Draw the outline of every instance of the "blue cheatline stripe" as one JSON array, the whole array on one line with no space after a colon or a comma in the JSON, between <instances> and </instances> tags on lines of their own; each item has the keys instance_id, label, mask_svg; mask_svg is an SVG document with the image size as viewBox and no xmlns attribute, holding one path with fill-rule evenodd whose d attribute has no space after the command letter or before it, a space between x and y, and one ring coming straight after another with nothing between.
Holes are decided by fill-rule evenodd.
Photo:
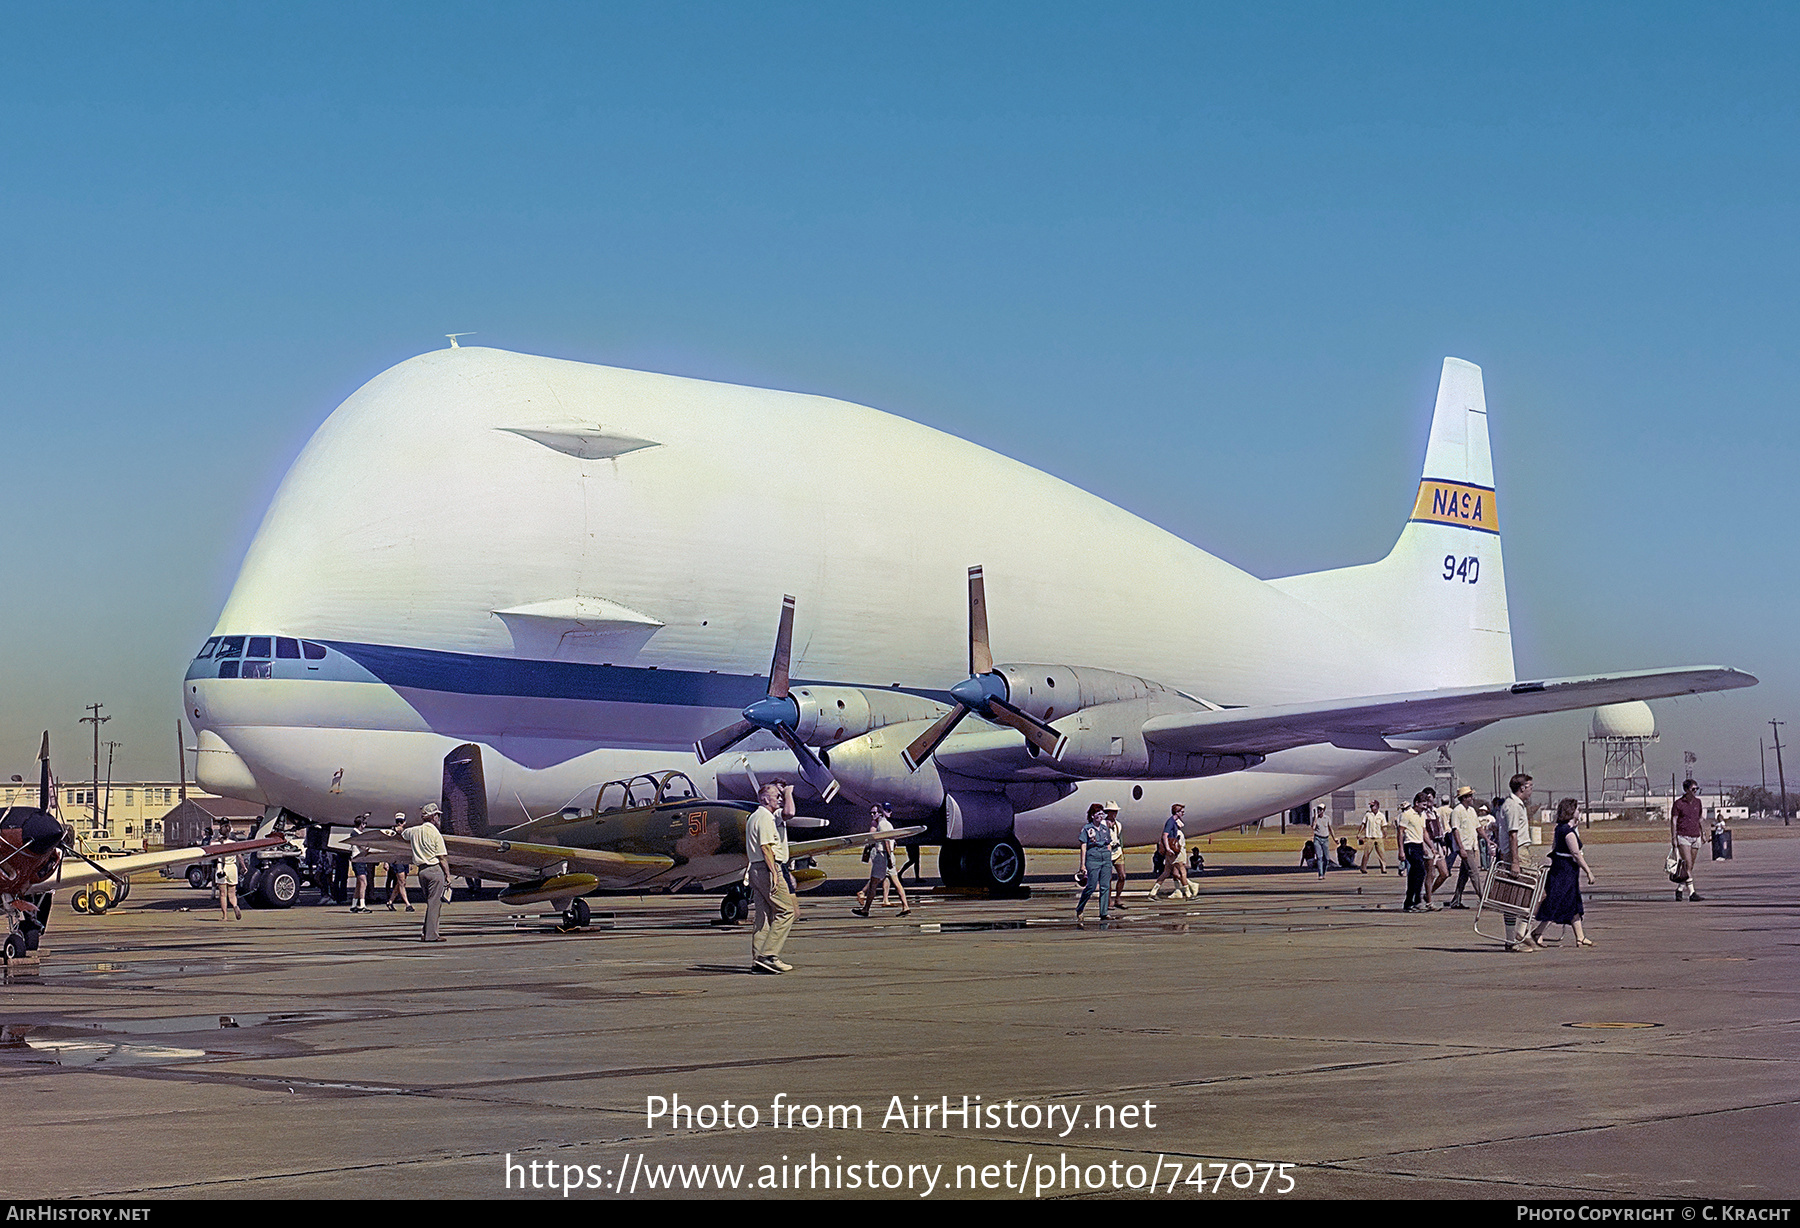
<instances>
[{"instance_id":1,"label":"blue cheatline stripe","mask_svg":"<svg viewBox=\"0 0 1800 1228\"><path fill-rule=\"evenodd\" d=\"M767 694L767 678L757 676L493 657L424 649L315 639L351 659L388 686L468 695L622 702L738 710ZM907 687L897 689L945 703L954 702L947 693ZM795 679L790 686L854 686L859 684Z\"/></svg>"}]
</instances>

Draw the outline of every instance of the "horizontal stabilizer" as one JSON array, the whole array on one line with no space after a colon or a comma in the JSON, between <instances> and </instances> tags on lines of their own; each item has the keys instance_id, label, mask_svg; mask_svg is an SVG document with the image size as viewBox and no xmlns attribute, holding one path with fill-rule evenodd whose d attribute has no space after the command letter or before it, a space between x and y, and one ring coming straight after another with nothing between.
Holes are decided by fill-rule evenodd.
<instances>
[{"instance_id":1,"label":"horizontal stabilizer","mask_svg":"<svg viewBox=\"0 0 1800 1228\"><path fill-rule=\"evenodd\" d=\"M206 846L196 846L108 858L98 863L99 869L93 863L81 864L65 857L57 875L30 891L51 891L87 885L110 878L127 877L133 873L167 865L206 863L219 858L288 844L287 838L278 836Z\"/></svg>"},{"instance_id":2,"label":"horizontal stabilizer","mask_svg":"<svg viewBox=\"0 0 1800 1228\"><path fill-rule=\"evenodd\" d=\"M1754 676L1722 667L1692 668L1425 691L1326 702L1205 711L1156 717L1143 726L1144 738L1158 749L1174 752L1266 755L1300 746L1331 744L1357 749L1390 749L1384 739L1443 732L1446 740L1498 720L1619 703L1755 686Z\"/></svg>"}]
</instances>

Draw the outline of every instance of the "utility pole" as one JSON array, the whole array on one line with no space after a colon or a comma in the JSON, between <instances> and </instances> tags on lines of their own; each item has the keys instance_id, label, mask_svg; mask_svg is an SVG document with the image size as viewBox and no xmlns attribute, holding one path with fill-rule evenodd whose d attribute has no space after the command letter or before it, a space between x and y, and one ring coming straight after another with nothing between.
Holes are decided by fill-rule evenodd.
<instances>
[{"instance_id":1,"label":"utility pole","mask_svg":"<svg viewBox=\"0 0 1800 1228\"><path fill-rule=\"evenodd\" d=\"M1591 827L1592 820L1591 799L1586 749L1588 742L1585 738L1582 742L1583 794L1583 801L1584 811L1588 817L1588 823Z\"/></svg>"},{"instance_id":2,"label":"utility pole","mask_svg":"<svg viewBox=\"0 0 1800 1228\"><path fill-rule=\"evenodd\" d=\"M90 816L91 824L97 826L100 822L99 797L99 765L100 725L110 720L110 716L101 716L102 703L94 703L84 708L93 715L80 718L80 723L91 723L93 727L93 792L91 796Z\"/></svg>"},{"instance_id":3,"label":"utility pole","mask_svg":"<svg viewBox=\"0 0 1800 1228\"><path fill-rule=\"evenodd\" d=\"M102 826L110 830L110 812L111 790L114 754L122 744L110 740L106 745L108 749L104 805Z\"/></svg>"},{"instance_id":4,"label":"utility pole","mask_svg":"<svg viewBox=\"0 0 1800 1228\"><path fill-rule=\"evenodd\" d=\"M1779 806L1785 827L1790 824L1790 817L1787 797L1785 789L1785 777L1782 765L1781 744L1779 740L1779 727L1786 722L1771 719L1770 723L1773 731L1777 760L1779 785L1781 793Z\"/></svg>"},{"instance_id":5,"label":"utility pole","mask_svg":"<svg viewBox=\"0 0 1800 1228\"><path fill-rule=\"evenodd\" d=\"M185 802L187 798L187 793L185 769L185 753L182 721L177 719L177 739L179 794L178 801Z\"/></svg>"},{"instance_id":6,"label":"utility pole","mask_svg":"<svg viewBox=\"0 0 1800 1228\"><path fill-rule=\"evenodd\" d=\"M1523 744L1507 744L1507 749L1511 753L1514 760L1514 775L1522 773L1521 759Z\"/></svg>"}]
</instances>

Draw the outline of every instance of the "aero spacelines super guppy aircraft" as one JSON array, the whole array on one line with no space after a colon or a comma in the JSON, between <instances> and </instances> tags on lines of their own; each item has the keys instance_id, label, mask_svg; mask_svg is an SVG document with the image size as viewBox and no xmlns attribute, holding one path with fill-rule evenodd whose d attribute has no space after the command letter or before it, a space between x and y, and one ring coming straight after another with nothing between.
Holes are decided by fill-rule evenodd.
<instances>
[{"instance_id":1,"label":"aero spacelines super guppy aircraft","mask_svg":"<svg viewBox=\"0 0 1800 1228\"><path fill-rule=\"evenodd\" d=\"M598 782L678 768L721 795L747 797L753 779L803 774L812 812L850 831L874 798L894 803L897 822L927 824L948 880L1014 882L1023 870L1022 845L1069 845L1091 800L1119 800L1129 836L1148 838L1177 799L1199 832L1250 821L1299 804L1505 717L1752 685L1746 673L1705 667L1542 682L1515 681L1481 370L1446 358L1415 508L1388 557L1371 564L1265 582L1092 495L1001 455L885 412L829 399L454 345L404 362L361 387L317 431L279 488L218 622L183 684L203 786L321 822L412 808L437 796L445 752L465 742L481 747L490 815L500 827L592 800Z\"/></svg>"}]
</instances>

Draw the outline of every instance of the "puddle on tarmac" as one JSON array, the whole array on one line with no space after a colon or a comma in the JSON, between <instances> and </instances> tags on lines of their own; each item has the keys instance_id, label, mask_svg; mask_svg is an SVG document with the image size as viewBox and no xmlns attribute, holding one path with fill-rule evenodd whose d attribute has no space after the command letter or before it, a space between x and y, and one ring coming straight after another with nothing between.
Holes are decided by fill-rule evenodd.
<instances>
[{"instance_id":1,"label":"puddle on tarmac","mask_svg":"<svg viewBox=\"0 0 1800 1228\"><path fill-rule=\"evenodd\" d=\"M341 1022L384 1017L384 1012L372 1010L327 1010L283 1013L222 1015L218 1014L174 1016L135 1019L65 1020L56 1025L60 1029L141 1035L184 1033L236 1028L240 1029L270 1026L291 1026L325 1022Z\"/></svg>"},{"instance_id":2,"label":"puddle on tarmac","mask_svg":"<svg viewBox=\"0 0 1800 1228\"><path fill-rule=\"evenodd\" d=\"M105 1064L115 1066L160 1064L209 1057L209 1051L168 1046L115 1043L100 1041L26 1038L18 1046L4 1045L9 1056L64 1066Z\"/></svg>"}]
</instances>

